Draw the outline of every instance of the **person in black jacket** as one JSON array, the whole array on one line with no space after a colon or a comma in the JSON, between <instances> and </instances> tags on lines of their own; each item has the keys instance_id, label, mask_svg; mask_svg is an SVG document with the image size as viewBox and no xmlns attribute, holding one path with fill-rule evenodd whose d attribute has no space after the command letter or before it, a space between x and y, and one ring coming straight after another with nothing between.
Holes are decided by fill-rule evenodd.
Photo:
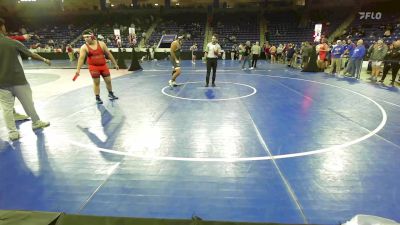
<instances>
[{"instance_id":1,"label":"person in black jacket","mask_svg":"<svg viewBox=\"0 0 400 225\"><path fill-rule=\"evenodd\" d=\"M317 61L316 45L312 45L311 48L312 46L309 56L309 60L303 69L302 72L318 72Z\"/></svg>"},{"instance_id":2,"label":"person in black jacket","mask_svg":"<svg viewBox=\"0 0 400 225\"><path fill-rule=\"evenodd\" d=\"M295 59L293 57L295 53L295 51L294 47L292 43L291 42L288 46L287 52L286 55L287 65L288 67L292 67Z\"/></svg>"},{"instance_id":3,"label":"person in black jacket","mask_svg":"<svg viewBox=\"0 0 400 225\"><path fill-rule=\"evenodd\" d=\"M131 57L131 64L129 68L128 67L128 71L131 71L142 70L142 68L138 61L137 54L136 56L135 46L137 43L136 35L135 33L131 33L129 36L129 42L132 48Z\"/></svg>"},{"instance_id":4,"label":"person in black jacket","mask_svg":"<svg viewBox=\"0 0 400 225\"><path fill-rule=\"evenodd\" d=\"M393 48L390 48L385 56L384 60L384 64L383 75L380 81L379 82L383 83L389 70L391 69L392 71L392 76L391 85L393 86L398 72L400 68L400 40L398 40L393 43Z\"/></svg>"}]
</instances>

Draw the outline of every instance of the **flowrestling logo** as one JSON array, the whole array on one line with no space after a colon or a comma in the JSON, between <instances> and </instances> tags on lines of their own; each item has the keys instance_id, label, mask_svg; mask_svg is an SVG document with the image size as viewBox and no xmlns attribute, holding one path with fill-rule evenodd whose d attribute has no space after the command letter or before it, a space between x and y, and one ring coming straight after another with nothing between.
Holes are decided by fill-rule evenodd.
<instances>
[{"instance_id":1,"label":"flowrestling logo","mask_svg":"<svg viewBox=\"0 0 400 225\"><path fill-rule=\"evenodd\" d=\"M366 19L380 20L382 16L382 13L380 12L359 12L360 18L360 20L368 20Z\"/></svg>"}]
</instances>

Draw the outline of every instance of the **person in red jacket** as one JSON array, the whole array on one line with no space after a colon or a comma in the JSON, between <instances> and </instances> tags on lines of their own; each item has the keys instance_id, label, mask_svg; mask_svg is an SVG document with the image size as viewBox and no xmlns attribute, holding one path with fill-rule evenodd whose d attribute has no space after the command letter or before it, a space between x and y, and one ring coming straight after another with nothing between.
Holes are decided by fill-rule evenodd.
<instances>
[{"instance_id":1,"label":"person in red jacket","mask_svg":"<svg viewBox=\"0 0 400 225\"><path fill-rule=\"evenodd\" d=\"M17 40L23 42L21 41L26 41L30 39L31 37L32 36L28 34L24 34L24 35L8 36L10 38L14 40Z\"/></svg>"},{"instance_id":2,"label":"person in red jacket","mask_svg":"<svg viewBox=\"0 0 400 225\"><path fill-rule=\"evenodd\" d=\"M88 29L83 32L82 35L86 43L81 46L80 51L79 59L78 61L76 75L80 75L80 70L84 62L85 57L87 56L87 62L89 69L89 71L92 77L94 86L94 92L96 99L97 104L104 104L100 97L100 76L102 76L106 84L107 89L109 93L108 96L111 101L119 98L114 95L112 90L112 86L111 81L110 72L106 64L105 54L112 62L117 70L119 69L117 63L104 42L96 40L95 36L92 30Z\"/></svg>"}]
</instances>

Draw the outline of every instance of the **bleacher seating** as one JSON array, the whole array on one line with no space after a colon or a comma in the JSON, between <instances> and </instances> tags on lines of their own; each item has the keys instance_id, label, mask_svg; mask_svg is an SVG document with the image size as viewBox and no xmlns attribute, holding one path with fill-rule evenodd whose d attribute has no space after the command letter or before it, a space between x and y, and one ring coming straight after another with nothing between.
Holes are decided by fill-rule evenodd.
<instances>
[{"instance_id":1,"label":"bleacher seating","mask_svg":"<svg viewBox=\"0 0 400 225\"><path fill-rule=\"evenodd\" d=\"M118 47L116 42L114 33L114 29L113 27L104 25L105 26L99 26L99 28L96 28L94 29L97 36L100 35L104 37L103 41L106 43L109 48L116 48ZM122 46L123 48L127 48L130 47L130 46L128 38L128 30L125 30L121 31L122 42ZM78 47L85 43L83 39L80 39L76 44ZM138 41L140 41L140 35L138 35Z\"/></svg>"},{"instance_id":2,"label":"bleacher seating","mask_svg":"<svg viewBox=\"0 0 400 225\"><path fill-rule=\"evenodd\" d=\"M235 14L217 14L213 19L213 30L215 34L218 34L219 38L219 42L222 48L226 50L230 50L233 44L238 43L245 43L247 40L253 43L260 40L260 28L259 21L256 15L252 16L250 13L250 15L241 13Z\"/></svg>"},{"instance_id":3,"label":"bleacher seating","mask_svg":"<svg viewBox=\"0 0 400 225\"><path fill-rule=\"evenodd\" d=\"M158 15L161 19L151 36L146 38L145 45L157 44L163 34L190 34L190 39L185 40L182 47L182 51L188 51L193 43L197 43L199 50L203 49L205 34L206 22L208 21L214 33L218 35L219 42L223 49L230 50L234 43L244 43L248 41L254 42L260 40L260 20L266 19L267 23L267 31L265 39L276 45L290 43L295 43L298 47L300 42L313 40L314 27L316 23L322 23L324 27L323 33L327 36L337 29L351 13L358 13L351 9L332 8L328 10L313 12L308 12L307 16L290 11L267 13L260 18L257 14L237 12L218 12L209 18L205 12ZM136 28L137 42L141 41L143 32L147 31L151 25L157 21L155 16L145 14L138 16L129 16L121 15L115 18L91 16L87 18L96 18L96 20L83 19L84 23L78 24L56 23L37 28L27 27L28 33L35 33L41 40L32 39L24 43L28 47L39 43L42 49L51 38L54 42L54 47L64 47L72 41L77 40L74 47L79 48L85 41L79 36L84 29L90 28L95 30L96 35L102 35L109 48L117 48L114 33L114 27L121 28L122 43L124 48L130 47L128 39L128 28L133 22ZM349 35L354 39L363 38L367 46L382 37L387 44L400 38L400 18L397 14L384 13L381 20L361 20L357 17L349 27L346 34L339 39L344 38ZM390 37L383 37L385 29L388 25L392 28Z\"/></svg>"},{"instance_id":4,"label":"bleacher seating","mask_svg":"<svg viewBox=\"0 0 400 225\"><path fill-rule=\"evenodd\" d=\"M373 19L365 20L366 19L361 20L357 17L353 22L348 29L348 33L345 35L351 35L352 39L363 39L365 44L369 46L379 39L383 39L386 44L389 44L396 40L400 39L400 16L397 14L391 14L383 13L382 19L378 20L371 20ZM390 36L385 37L384 35L386 28L391 30Z\"/></svg>"},{"instance_id":5,"label":"bleacher seating","mask_svg":"<svg viewBox=\"0 0 400 225\"><path fill-rule=\"evenodd\" d=\"M28 29L28 33L37 35L40 39L38 40L34 38L23 43L28 47L40 43L42 49L48 44L49 40L54 40L54 47L60 47L64 46L69 43L77 37L85 29L85 25L76 26L72 25L47 25L44 27L36 30Z\"/></svg>"},{"instance_id":6,"label":"bleacher seating","mask_svg":"<svg viewBox=\"0 0 400 225\"><path fill-rule=\"evenodd\" d=\"M270 33L270 42L277 46L280 44L293 43L297 44L303 41L313 41L313 34L314 26L312 22L309 22L300 28L299 25L299 20L296 15L289 13L283 13L281 14L274 14L266 15L268 29Z\"/></svg>"},{"instance_id":7,"label":"bleacher seating","mask_svg":"<svg viewBox=\"0 0 400 225\"><path fill-rule=\"evenodd\" d=\"M351 11L351 9L333 9L322 11L313 12L309 12L307 19L301 18L302 15L298 15L294 12L277 13L271 14L266 14L265 17L268 22L268 28L270 35L270 42L276 45L280 44L289 43L294 43L298 45L302 42L306 41L313 42L313 37L315 24L319 23L323 24L323 29L322 34L327 37L337 29L343 22Z\"/></svg>"},{"instance_id":8,"label":"bleacher seating","mask_svg":"<svg viewBox=\"0 0 400 225\"><path fill-rule=\"evenodd\" d=\"M152 45L159 42L163 34L190 34L190 39L186 39L183 43L182 50L185 51L189 51L190 47L196 42L199 50L203 48L204 37L205 33L205 29L206 15L201 13L195 15L191 14L183 14L171 16L164 16L161 22L156 28L151 36L148 41L149 44Z\"/></svg>"}]
</instances>

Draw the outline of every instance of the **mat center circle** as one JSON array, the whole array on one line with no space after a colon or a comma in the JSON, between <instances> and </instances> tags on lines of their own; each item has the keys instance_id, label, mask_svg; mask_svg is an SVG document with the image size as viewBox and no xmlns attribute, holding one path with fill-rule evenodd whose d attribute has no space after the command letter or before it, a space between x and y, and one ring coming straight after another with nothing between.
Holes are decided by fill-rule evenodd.
<instances>
[{"instance_id":1,"label":"mat center circle","mask_svg":"<svg viewBox=\"0 0 400 225\"><path fill-rule=\"evenodd\" d=\"M187 82L179 84L175 87L171 87L167 86L162 88L161 92L165 95L174 98L183 100L202 101L221 101L234 100L249 97L257 93L256 88L246 84L230 82L218 82L214 88L211 84L207 87L204 86L204 82L197 81L195 82Z\"/></svg>"}]
</instances>

